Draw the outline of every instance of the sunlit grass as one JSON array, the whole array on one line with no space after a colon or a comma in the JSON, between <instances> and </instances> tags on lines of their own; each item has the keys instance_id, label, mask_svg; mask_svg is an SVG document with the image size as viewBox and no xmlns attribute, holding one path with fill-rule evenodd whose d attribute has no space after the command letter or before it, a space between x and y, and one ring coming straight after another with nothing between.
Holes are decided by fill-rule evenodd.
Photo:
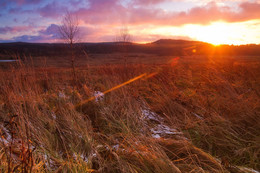
<instances>
[{"instance_id":1,"label":"sunlit grass","mask_svg":"<svg viewBox=\"0 0 260 173\"><path fill-rule=\"evenodd\" d=\"M259 80L259 64L252 64L245 62L236 63L232 61L219 59L211 63L206 60L190 63L192 61L174 57L168 64L160 65L153 64L101 65L77 69L77 86L73 87L70 70L66 69L50 68L40 69L25 65L21 65L15 68L1 71L0 76L0 105L1 133L0 168L3 173L9 170L31 170L35 172L131 172L231 172L237 165L249 167L259 170L259 107ZM142 110L145 106L162 118L162 123L181 132L184 136L176 135L162 136L158 139L153 137L151 129L159 122L144 120ZM106 95L97 102L93 96L94 91L101 91ZM25 151L31 153L30 158ZM13 135L9 137L12 130Z\"/></svg>"}]
</instances>

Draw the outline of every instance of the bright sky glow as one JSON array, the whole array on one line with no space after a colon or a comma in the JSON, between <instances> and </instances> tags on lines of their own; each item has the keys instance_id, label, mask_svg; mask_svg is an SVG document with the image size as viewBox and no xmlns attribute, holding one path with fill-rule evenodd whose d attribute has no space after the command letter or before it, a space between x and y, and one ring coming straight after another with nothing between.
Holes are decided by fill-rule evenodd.
<instances>
[{"instance_id":1,"label":"bright sky glow","mask_svg":"<svg viewBox=\"0 0 260 173\"><path fill-rule=\"evenodd\" d=\"M197 40L211 43L216 45L221 44L234 44L236 45L253 43L260 44L260 1L258 0L193 0L90 0L64 0L60 1L48 0L0 0L0 42L12 42L16 41L35 42L60 42L59 38L57 34L57 27L66 11L68 10L77 15L80 21L80 34L81 42L97 42L114 41L119 28L127 26L132 35L133 41L142 43L154 41L163 38Z\"/></svg>"}]
</instances>

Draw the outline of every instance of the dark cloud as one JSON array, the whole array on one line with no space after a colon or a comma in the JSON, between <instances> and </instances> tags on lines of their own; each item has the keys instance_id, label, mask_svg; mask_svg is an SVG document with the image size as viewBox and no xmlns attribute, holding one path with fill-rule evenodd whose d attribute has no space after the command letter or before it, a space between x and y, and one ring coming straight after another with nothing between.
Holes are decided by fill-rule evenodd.
<instances>
[{"instance_id":1,"label":"dark cloud","mask_svg":"<svg viewBox=\"0 0 260 173\"><path fill-rule=\"evenodd\" d=\"M50 38L54 39L59 38L59 26L55 24L52 24L49 26L44 30L40 30L39 33L40 35L44 35L49 37Z\"/></svg>"},{"instance_id":2,"label":"dark cloud","mask_svg":"<svg viewBox=\"0 0 260 173\"><path fill-rule=\"evenodd\" d=\"M193 39L187 36L164 36L157 34L149 34L147 35L142 35L132 36L134 37L134 41L137 42L152 42L159 39L176 39L180 40L178 39L183 40L191 40Z\"/></svg>"},{"instance_id":3,"label":"dark cloud","mask_svg":"<svg viewBox=\"0 0 260 173\"><path fill-rule=\"evenodd\" d=\"M56 1L53 2L48 4L43 7L39 8L38 9L37 11L42 17L57 18L63 15L62 14L67 11L67 8L64 6L60 4Z\"/></svg>"},{"instance_id":4,"label":"dark cloud","mask_svg":"<svg viewBox=\"0 0 260 173\"><path fill-rule=\"evenodd\" d=\"M9 4L7 3L11 1L6 0L1 0L0 3L0 8L4 8Z\"/></svg>"},{"instance_id":5,"label":"dark cloud","mask_svg":"<svg viewBox=\"0 0 260 173\"><path fill-rule=\"evenodd\" d=\"M8 12L11 14L13 14L23 12L22 8L20 7L16 7L14 8L10 8Z\"/></svg>"},{"instance_id":6,"label":"dark cloud","mask_svg":"<svg viewBox=\"0 0 260 173\"><path fill-rule=\"evenodd\" d=\"M14 41L29 42L50 42L54 40L59 38L58 31L58 25L52 24L45 29L38 31L38 34L36 35L23 35L15 37L14 37L10 40ZM1 33L1 28L0 31Z\"/></svg>"},{"instance_id":7,"label":"dark cloud","mask_svg":"<svg viewBox=\"0 0 260 173\"><path fill-rule=\"evenodd\" d=\"M0 27L0 34L4 34L10 31L11 29L11 27Z\"/></svg>"},{"instance_id":8,"label":"dark cloud","mask_svg":"<svg viewBox=\"0 0 260 173\"><path fill-rule=\"evenodd\" d=\"M71 0L70 3L73 7L75 7L79 6L82 2L82 0Z\"/></svg>"},{"instance_id":9,"label":"dark cloud","mask_svg":"<svg viewBox=\"0 0 260 173\"><path fill-rule=\"evenodd\" d=\"M30 5L30 4L34 5L41 4L39 3L43 2L47 0L0 0L0 9L7 9L7 7L10 7L14 9L18 7L21 8L27 6L25 5ZM12 10L11 12L13 12Z\"/></svg>"},{"instance_id":10,"label":"dark cloud","mask_svg":"<svg viewBox=\"0 0 260 173\"><path fill-rule=\"evenodd\" d=\"M37 36L25 35L21 35L23 36L13 37L12 39L13 41L24 42L41 42L42 41L46 39L42 36L41 35Z\"/></svg>"}]
</instances>

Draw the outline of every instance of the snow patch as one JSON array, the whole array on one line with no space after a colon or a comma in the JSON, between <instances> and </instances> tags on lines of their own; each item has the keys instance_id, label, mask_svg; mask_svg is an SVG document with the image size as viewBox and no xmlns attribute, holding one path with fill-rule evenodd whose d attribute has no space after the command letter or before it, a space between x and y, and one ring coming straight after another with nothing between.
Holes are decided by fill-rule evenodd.
<instances>
[{"instance_id":1,"label":"snow patch","mask_svg":"<svg viewBox=\"0 0 260 173\"><path fill-rule=\"evenodd\" d=\"M57 116L56 115L52 110L51 115L54 120L56 120Z\"/></svg>"},{"instance_id":2,"label":"snow patch","mask_svg":"<svg viewBox=\"0 0 260 173\"><path fill-rule=\"evenodd\" d=\"M0 60L0 62L15 62L20 60Z\"/></svg>"},{"instance_id":3,"label":"snow patch","mask_svg":"<svg viewBox=\"0 0 260 173\"><path fill-rule=\"evenodd\" d=\"M66 95L62 92L61 91L58 93L58 97L64 99L66 98Z\"/></svg>"},{"instance_id":4,"label":"snow patch","mask_svg":"<svg viewBox=\"0 0 260 173\"><path fill-rule=\"evenodd\" d=\"M169 127L169 126L161 124L158 125L151 129L151 132L156 135L156 134L161 135L183 135L183 133L178 131L175 129Z\"/></svg>"},{"instance_id":5,"label":"snow patch","mask_svg":"<svg viewBox=\"0 0 260 173\"><path fill-rule=\"evenodd\" d=\"M184 137L183 133L173 128L171 128L164 123L164 119L159 115L151 110L149 107L144 104L143 105L141 109L142 115L142 119L148 121L152 121L154 125L150 130L152 133L152 137L157 139L163 137L168 137L172 135L177 135L177 136L182 138L186 140L188 140L188 139ZM148 123L147 125L149 126Z\"/></svg>"},{"instance_id":6,"label":"snow patch","mask_svg":"<svg viewBox=\"0 0 260 173\"><path fill-rule=\"evenodd\" d=\"M1 132L0 142L3 142L5 146L6 145L10 145L8 144L12 141L12 137L11 134L10 134L8 129L2 125L1 126L1 130L2 134Z\"/></svg>"},{"instance_id":7,"label":"snow patch","mask_svg":"<svg viewBox=\"0 0 260 173\"><path fill-rule=\"evenodd\" d=\"M100 91L94 91L94 94L93 94L95 98L95 101L98 102L103 100L104 98L104 93Z\"/></svg>"},{"instance_id":8,"label":"snow patch","mask_svg":"<svg viewBox=\"0 0 260 173\"><path fill-rule=\"evenodd\" d=\"M113 145L112 148L112 149L117 150L119 149L119 144L115 144L117 145Z\"/></svg>"},{"instance_id":9,"label":"snow patch","mask_svg":"<svg viewBox=\"0 0 260 173\"><path fill-rule=\"evenodd\" d=\"M158 139L162 137L158 134L152 134L152 137Z\"/></svg>"},{"instance_id":10,"label":"snow patch","mask_svg":"<svg viewBox=\"0 0 260 173\"><path fill-rule=\"evenodd\" d=\"M145 108L146 109L141 109L142 114L144 119L158 122L159 123L163 121L163 118L162 118L157 114L149 109Z\"/></svg>"},{"instance_id":11,"label":"snow patch","mask_svg":"<svg viewBox=\"0 0 260 173\"><path fill-rule=\"evenodd\" d=\"M246 173L260 173L260 172L251 168L241 167L239 166L238 168L242 171L244 171Z\"/></svg>"},{"instance_id":12,"label":"snow patch","mask_svg":"<svg viewBox=\"0 0 260 173\"><path fill-rule=\"evenodd\" d=\"M197 118L202 120L203 118L203 117L195 113L192 113L193 115L197 117Z\"/></svg>"}]
</instances>

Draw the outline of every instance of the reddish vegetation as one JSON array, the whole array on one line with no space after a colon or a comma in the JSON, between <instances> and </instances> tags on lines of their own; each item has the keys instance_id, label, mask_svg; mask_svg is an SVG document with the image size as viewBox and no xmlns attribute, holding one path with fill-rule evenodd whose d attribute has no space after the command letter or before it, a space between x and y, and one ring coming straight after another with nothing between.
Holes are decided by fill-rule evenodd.
<instances>
[{"instance_id":1,"label":"reddish vegetation","mask_svg":"<svg viewBox=\"0 0 260 173\"><path fill-rule=\"evenodd\" d=\"M195 57L185 57L175 58L171 57L149 56L141 54L129 55L129 61L123 64L112 64L113 58L119 55L100 55L90 60L86 66L76 68L76 84L70 68L60 68L41 66L41 60L35 59L33 63L39 67L35 67L30 63L21 63L1 70L0 77L0 112L1 126L0 155L1 159L0 163L2 171L31 172L50 172L54 171L67 172L193 172L246 172L242 166L259 170L259 166L260 104L259 100L260 92L260 60L252 57L217 58ZM95 91L101 91L106 93L103 99L91 99ZM158 125L169 131L153 134ZM104 65L107 57L111 61L110 65ZM48 57L46 62L53 62Z\"/></svg>"}]
</instances>

